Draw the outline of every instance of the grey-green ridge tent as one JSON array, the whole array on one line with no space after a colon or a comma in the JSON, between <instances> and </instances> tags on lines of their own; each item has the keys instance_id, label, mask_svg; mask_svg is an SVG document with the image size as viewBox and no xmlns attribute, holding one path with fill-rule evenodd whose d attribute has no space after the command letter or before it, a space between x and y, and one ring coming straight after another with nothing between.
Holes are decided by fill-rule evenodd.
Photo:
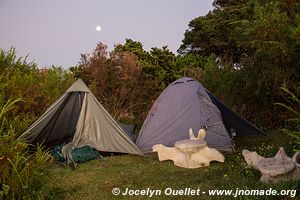
<instances>
[{"instance_id":1,"label":"grey-green ridge tent","mask_svg":"<svg viewBox=\"0 0 300 200\"><path fill-rule=\"evenodd\" d=\"M197 133L199 129L204 128L206 129L206 140L208 145L222 151L234 151L234 144L232 138L232 134L233 132L239 135L252 136L264 135L263 131L256 127L248 121L234 112L225 105L210 93L197 81L188 77L183 77L170 84L161 94L157 99L149 112L147 117L144 122L136 142L137 146L144 152L151 152L154 144L162 144L166 146L172 147L176 141L190 138L189 137L189 128L193 129L194 133Z\"/></svg>"},{"instance_id":2,"label":"grey-green ridge tent","mask_svg":"<svg viewBox=\"0 0 300 200\"><path fill-rule=\"evenodd\" d=\"M112 152L116 152L134 154L143 155L140 149L136 146L125 132L121 128L113 118L98 101L81 79L78 79L63 95L46 110L44 114L35 121L21 136L21 138L32 144L42 144L47 147L50 147L66 143L62 151L64 156L68 161L72 161L71 150L75 148L86 146L91 146L99 151Z\"/></svg>"}]
</instances>

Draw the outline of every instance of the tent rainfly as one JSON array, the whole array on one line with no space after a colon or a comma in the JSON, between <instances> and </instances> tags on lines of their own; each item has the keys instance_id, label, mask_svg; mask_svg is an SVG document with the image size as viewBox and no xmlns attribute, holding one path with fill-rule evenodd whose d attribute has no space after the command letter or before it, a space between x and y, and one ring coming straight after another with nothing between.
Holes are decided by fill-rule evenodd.
<instances>
[{"instance_id":1,"label":"tent rainfly","mask_svg":"<svg viewBox=\"0 0 300 200\"><path fill-rule=\"evenodd\" d=\"M63 95L46 110L44 114L35 121L35 122L19 137L32 144L42 144L47 147L50 147L66 143L62 150L64 156L69 163L73 160L71 154L71 149L87 146L91 146L99 151L112 152L116 152L133 154L144 155L141 151L132 141L111 116L103 107L82 80L78 79Z\"/></svg>"},{"instance_id":2,"label":"tent rainfly","mask_svg":"<svg viewBox=\"0 0 300 200\"><path fill-rule=\"evenodd\" d=\"M170 84L162 93L155 102L148 114L143 124L136 142L137 146L144 152L150 152L155 144L162 144L171 147L177 141L190 138L188 132L191 127L195 132L202 128L205 128L207 133L205 139L210 147L216 148L221 151L234 151L234 144L232 140L233 133L240 135L265 135L262 131L230 109L210 93L197 81L191 78L183 77Z\"/></svg>"}]
</instances>

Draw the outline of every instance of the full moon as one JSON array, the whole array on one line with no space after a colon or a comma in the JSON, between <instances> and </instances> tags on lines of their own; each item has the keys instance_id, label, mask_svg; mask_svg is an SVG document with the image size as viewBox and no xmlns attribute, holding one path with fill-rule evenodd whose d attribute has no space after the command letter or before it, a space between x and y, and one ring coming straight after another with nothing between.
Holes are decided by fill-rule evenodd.
<instances>
[{"instance_id":1,"label":"full moon","mask_svg":"<svg viewBox=\"0 0 300 200\"><path fill-rule=\"evenodd\" d=\"M99 31L97 32L101 31L102 28L100 26L96 26L96 31Z\"/></svg>"}]
</instances>

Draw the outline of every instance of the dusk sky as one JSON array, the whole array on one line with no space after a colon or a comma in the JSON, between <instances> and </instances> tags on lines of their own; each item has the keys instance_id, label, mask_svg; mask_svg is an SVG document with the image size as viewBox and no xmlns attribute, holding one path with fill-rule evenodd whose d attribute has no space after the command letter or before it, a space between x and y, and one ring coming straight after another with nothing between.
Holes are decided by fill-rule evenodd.
<instances>
[{"instance_id":1,"label":"dusk sky","mask_svg":"<svg viewBox=\"0 0 300 200\"><path fill-rule=\"evenodd\" d=\"M104 0L29 0L0 0L0 48L7 50L13 46L16 48L18 56L25 56L29 54L28 61L34 61L39 67L55 65L67 68L75 65L79 63L81 53L90 53L95 48L97 43L101 42L107 45L110 51L115 44L124 44L126 37L141 42L146 50L150 50L151 47L160 47L167 45L175 54L179 47L183 38L189 22L196 17L207 14L212 8L212 0ZM101 30L97 31L95 26L100 26Z\"/></svg>"}]
</instances>

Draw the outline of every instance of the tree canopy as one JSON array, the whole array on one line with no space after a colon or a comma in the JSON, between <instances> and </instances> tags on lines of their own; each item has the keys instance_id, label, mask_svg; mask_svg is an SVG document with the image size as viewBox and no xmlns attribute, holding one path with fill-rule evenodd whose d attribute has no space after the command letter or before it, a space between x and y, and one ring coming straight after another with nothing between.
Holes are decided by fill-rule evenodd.
<instances>
[{"instance_id":1,"label":"tree canopy","mask_svg":"<svg viewBox=\"0 0 300 200\"><path fill-rule=\"evenodd\" d=\"M205 57L215 55L218 62L218 68L223 68L224 66L229 70L215 69L214 74L219 77L219 80L224 80L219 84L226 84L231 87L221 87L224 91L217 91L220 97L229 92L238 93L235 97L226 97L227 101L242 104L246 104L247 109L253 113L258 113L262 106L267 113L274 113L274 103L278 101L282 98L282 94L279 90L279 86L285 86L299 94L300 66L299 54L300 44L300 28L299 24L300 14L300 2L295 0L275 0L271 1L263 0L215 0L213 4L215 9L206 15L195 18L189 23L189 27L178 51L181 55L199 55ZM211 87L213 84L208 83L207 87Z\"/></svg>"}]
</instances>

